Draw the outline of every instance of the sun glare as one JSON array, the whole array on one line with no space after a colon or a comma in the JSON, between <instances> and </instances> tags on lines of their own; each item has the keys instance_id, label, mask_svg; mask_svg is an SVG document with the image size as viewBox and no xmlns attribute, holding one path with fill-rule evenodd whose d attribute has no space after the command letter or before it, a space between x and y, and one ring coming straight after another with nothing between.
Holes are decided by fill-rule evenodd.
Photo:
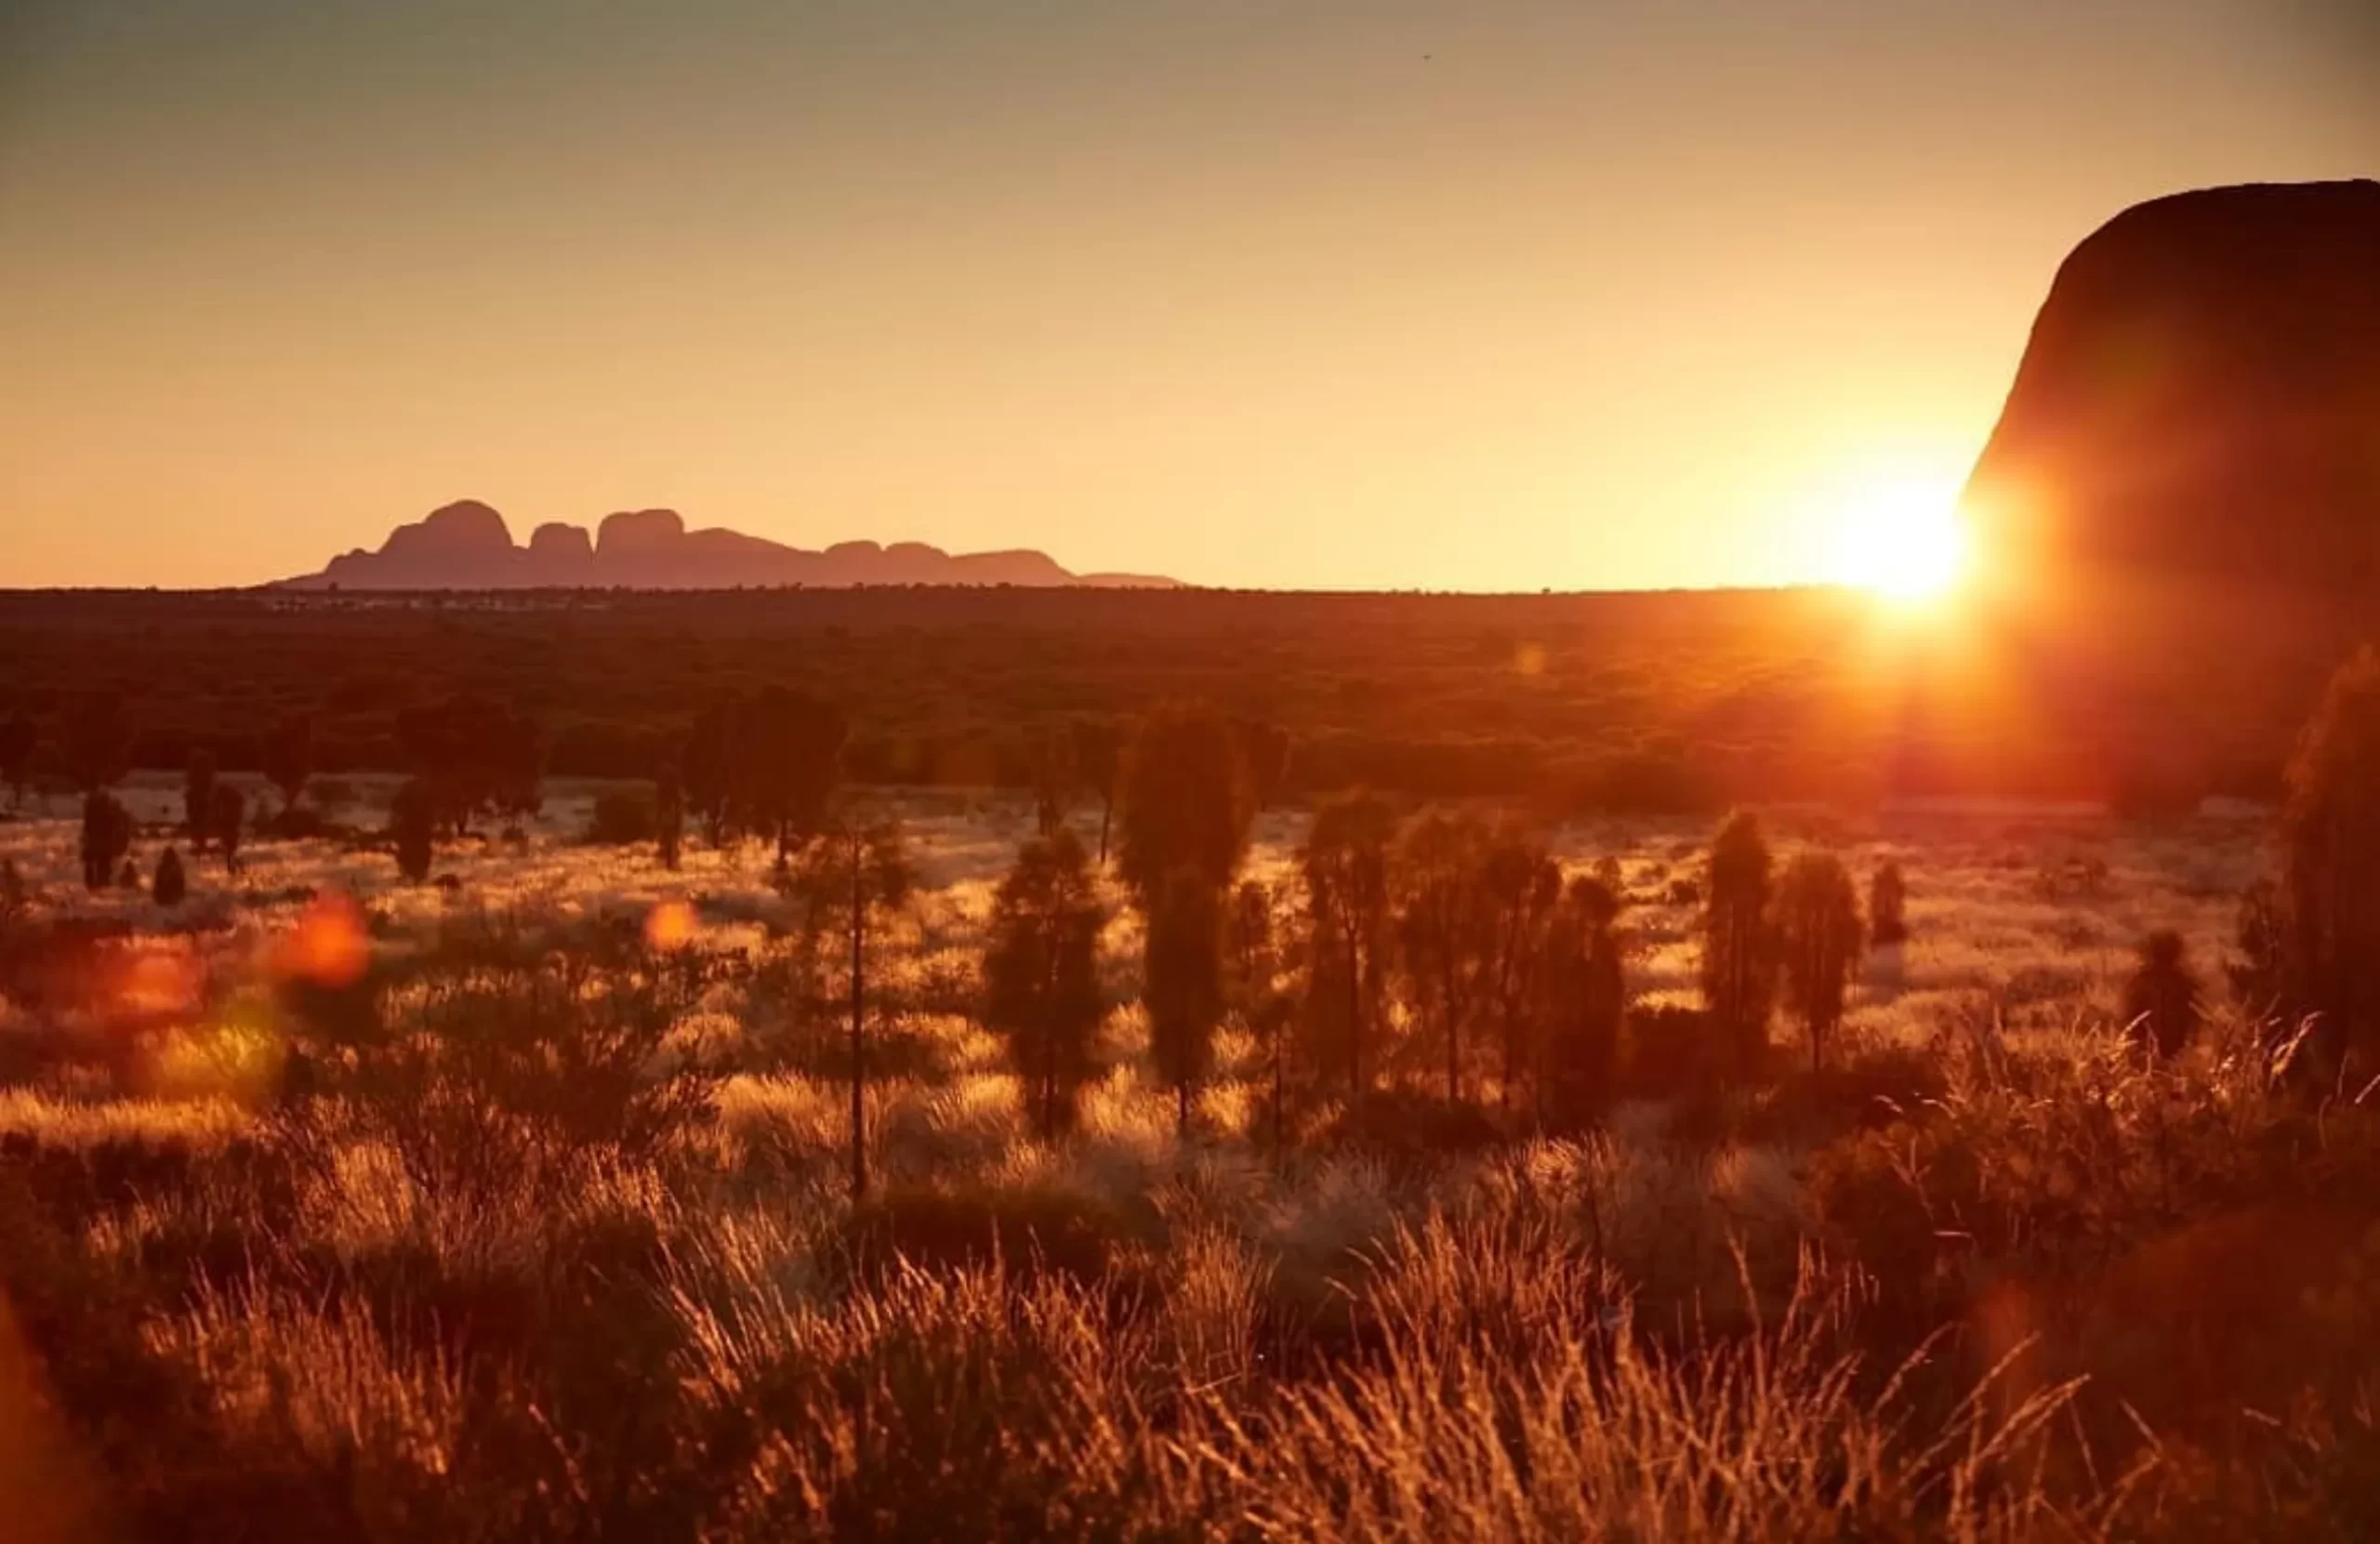
<instances>
[{"instance_id":1,"label":"sun glare","mask_svg":"<svg viewBox=\"0 0 2380 1544\"><path fill-rule=\"evenodd\" d=\"M1833 548L1827 576L1897 601L1913 603L1935 600L1954 589L1967 574L1971 559L1970 534L1959 506L1960 474L1901 465L1871 468L1839 484L1813 515L1831 532Z\"/></svg>"}]
</instances>

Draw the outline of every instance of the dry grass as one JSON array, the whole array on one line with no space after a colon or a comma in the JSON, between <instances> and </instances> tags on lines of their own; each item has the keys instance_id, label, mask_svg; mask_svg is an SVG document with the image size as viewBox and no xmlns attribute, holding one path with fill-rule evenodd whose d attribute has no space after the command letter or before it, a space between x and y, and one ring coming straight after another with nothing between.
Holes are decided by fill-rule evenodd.
<instances>
[{"instance_id":1,"label":"dry grass","mask_svg":"<svg viewBox=\"0 0 2380 1544\"><path fill-rule=\"evenodd\" d=\"M774 894L708 853L682 877L535 834L526 852L465 858L466 901L390 889L365 859L268 846L221 931L63 892L60 830L0 827L48 908L121 915L198 962L187 1014L116 1044L80 1020L71 1050L0 1095L0 1277L80 1458L119 1477L126 1537L641 1538L1907 1539L2353 1537L2380 1483L2369 1419L2380 1132L2353 1097L2312 1105L2278 1089L2252 1035L2229 1020L2173 1067L2140 1067L2104 1023L2132 936L2149 923L2182 926L2210 963L2256 853L2252 834L2215 825L2183 841L2093 825L1887 827L1844 837L1857 870L1889 852L1912 874L1912 944L1870 964L1846 1036L1847 1070L1742 1093L1700 1119L1639 1102L1578 1140L1517 1139L1421 1166L1315 1141L1276 1155L1262 1138L1265 1073L1252 1039L1227 1035L1188 1140L1148 1067L1142 1015L1119 1007L1073 1135L1037 1143L996 1044L953 1001L979 940L985 885L1022 825L948 806L920 834L936 888L882 951L866 1141L880 1195L857 1212L842 1195L850 1118L833 1038L783 993ZM321 1049L319 1024L256 1009L258 965L311 886L346 881L366 903L409 1045L481 908L531 906L512 945L588 952L661 895L694 897L710 973L681 1001L648 1080L702 1080L703 1095L632 1142L537 1085L534 1064L435 1055L411 1104ZM1593 826L1561 833L1566 859L1621 855L1632 888L1685 873L1683 828ZM1682 906L1634 906L1640 988L1682 990L1692 962ZM257 1036L315 1054L324 1088L294 1103L265 1086ZM2078 853L2106 864L2096 891L2043 899ZM1106 939L1110 981L1130 981L1129 926ZM1297 823L1275 816L1259 863L1277 865Z\"/></svg>"}]
</instances>

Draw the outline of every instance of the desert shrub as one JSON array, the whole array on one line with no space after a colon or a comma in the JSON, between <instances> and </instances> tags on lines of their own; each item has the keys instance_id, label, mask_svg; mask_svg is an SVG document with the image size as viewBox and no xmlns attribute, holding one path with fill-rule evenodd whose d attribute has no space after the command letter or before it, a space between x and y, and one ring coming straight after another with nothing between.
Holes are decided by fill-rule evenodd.
<instances>
[{"instance_id":1,"label":"desert shrub","mask_svg":"<svg viewBox=\"0 0 2380 1544\"><path fill-rule=\"evenodd\" d=\"M2198 1029L2201 988L2188 963L2185 941L2176 930L2162 930L2151 933L2141 943L2138 966L2125 984L2121 1013L2122 1027L2133 1042L2153 1056L2170 1058L2179 1053Z\"/></svg>"},{"instance_id":2,"label":"desert shrub","mask_svg":"<svg viewBox=\"0 0 2380 1544\"><path fill-rule=\"evenodd\" d=\"M192 838L195 851L203 852L208 839L214 805L217 768L213 752L201 746L191 753L185 773L183 800L184 810L184 831Z\"/></svg>"},{"instance_id":3,"label":"desert shrub","mask_svg":"<svg viewBox=\"0 0 2380 1544\"><path fill-rule=\"evenodd\" d=\"M132 819L123 804L106 792L95 789L85 798L80 841L80 853L85 885L94 892L106 889L114 878L130 848L133 831Z\"/></svg>"},{"instance_id":4,"label":"desert shrub","mask_svg":"<svg viewBox=\"0 0 2380 1544\"><path fill-rule=\"evenodd\" d=\"M1863 929L1851 879L1839 860L1831 854L1802 853L1789 864L1776 891L1774 930L1789 1010L1803 1022L1810 1048L1813 1070L1824 1068L1826 1046L1841 1025L1847 985L1861 945Z\"/></svg>"},{"instance_id":5,"label":"desert shrub","mask_svg":"<svg viewBox=\"0 0 2380 1544\"><path fill-rule=\"evenodd\" d=\"M281 795L281 815L285 816L295 809L314 772L315 745L314 723L311 715L299 713L284 717L265 741L262 768L267 780Z\"/></svg>"},{"instance_id":6,"label":"desert shrub","mask_svg":"<svg viewBox=\"0 0 2380 1544\"><path fill-rule=\"evenodd\" d=\"M1092 885L1087 855L1071 833L1061 827L1055 833L1025 845L994 897L990 941L983 959L985 1023L1007 1038L1011 1064L1027 1086L1027 1102L1044 1141L1052 1139L1073 1124L1077 1093L1091 1072L1091 1042L1105 1009L1097 976L1097 944L1106 917Z\"/></svg>"},{"instance_id":7,"label":"desert shrub","mask_svg":"<svg viewBox=\"0 0 2380 1544\"><path fill-rule=\"evenodd\" d=\"M664 868L674 872L680 867L683 836L685 806L684 787L677 760L673 759L666 763L656 780L654 794L654 823L658 860Z\"/></svg>"},{"instance_id":8,"label":"desert shrub","mask_svg":"<svg viewBox=\"0 0 2380 1544\"><path fill-rule=\"evenodd\" d=\"M1871 879L1869 916L1871 943L1879 948L1906 943L1909 935L1906 918L1907 891L1904 873L1897 861L1888 860L1878 866Z\"/></svg>"},{"instance_id":9,"label":"desert shrub","mask_svg":"<svg viewBox=\"0 0 2380 1544\"><path fill-rule=\"evenodd\" d=\"M1575 1128L1603 1109L1613 1090L1627 997L1621 943L1614 929L1622 904L1612 885L1618 867L1606 861L1611 878L1582 876L1571 879L1549 930L1547 957L1540 980L1540 1010L1544 1015L1543 1112L1556 1128Z\"/></svg>"},{"instance_id":10,"label":"desert shrub","mask_svg":"<svg viewBox=\"0 0 2380 1544\"><path fill-rule=\"evenodd\" d=\"M169 845L163 851L158 861L152 887L152 899L158 906L169 907L180 904L187 895L187 878L182 862L177 850Z\"/></svg>"},{"instance_id":11,"label":"desert shrub","mask_svg":"<svg viewBox=\"0 0 2380 1544\"><path fill-rule=\"evenodd\" d=\"M307 1036L325 1112L344 1111L350 1137L386 1142L418 1193L491 1207L544 1205L585 1183L592 1164L651 1165L670 1161L688 1129L709 1113L717 1069L669 1044L670 1032L701 995L707 966L696 953L655 954L590 937L562 950L545 948L513 924L491 923L463 930L399 978L377 973L357 983L343 1011L314 1013Z\"/></svg>"},{"instance_id":12,"label":"desert shrub","mask_svg":"<svg viewBox=\"0 0 2380 1544\"><path fill-rule=\"evenodd\" d=\"M1710 891L1701 919L1703 941L1700 977L1704 999L1712 1020L1728 1040L1735 1066L1747 1074L1757 1069L1765 1056L1776 985L1777 954L1769 920L1773 862L1757 821L1746 812L1732 817L1713 840L1710 866Z\"/></svg>"},{"instance_id":13,"label":"desert shrub","mask_svg":"<svg viewBox=\"0 0 2380 1544\"><path fill-rule=\"evenodd\" d=\"M391 799L390 827L399 871L406 880L419 884L428 878L433 857L432 841L437 803L430 786L420 779L413 779L401 785Z\"/></svg>"},{"instance_id":14,"label":"desert shrub","mask_svg":"<svg viewBox=\"0 0 2380 1544\"><path fill-rule=\"evenodd\" d=\"M208 832L220 847L227 869L237 871L245 815L245 799L236 786L218 783L211 795Z\"/></svg>"}]
</instances>

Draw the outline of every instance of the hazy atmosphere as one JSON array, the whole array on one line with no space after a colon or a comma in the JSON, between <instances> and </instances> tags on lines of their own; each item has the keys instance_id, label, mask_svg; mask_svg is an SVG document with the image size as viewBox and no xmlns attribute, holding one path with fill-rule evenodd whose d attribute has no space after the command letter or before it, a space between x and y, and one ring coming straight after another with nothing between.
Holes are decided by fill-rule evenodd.
<instances>
[{"instance_id":1,"label":"hazy atmosphere","mask_svg":"<svg viewBox=\"0 0 2380 1544\"><path fill-rule=\"evenodd\" d=\"M1227 586L1488 589L1712 586L1838 577L1844 530L1879 485L1948 500L1990 429L2036 306L2061 257L2117 208L2186 186L2352 175L2380 153L2370 43L2351 7L2249 0L1994 4L1193 3L360 3L11 0L0 25L0 586L213 586L297 574L450 498L483 498L527 526L652 505L803 547L854 537L1047 549L1067 563Z\"/></svg>"},{"instance_id":2,"label":"hazy atmosphere","mask_svg":"<svg viewBox=\"0 0 2380 1544\"><path fill-rule=\"evenodd\" d=\"M0 1544L2372 1544L2380 1470L2380 0L0 0Z\"/></svg>"}]
</instances>

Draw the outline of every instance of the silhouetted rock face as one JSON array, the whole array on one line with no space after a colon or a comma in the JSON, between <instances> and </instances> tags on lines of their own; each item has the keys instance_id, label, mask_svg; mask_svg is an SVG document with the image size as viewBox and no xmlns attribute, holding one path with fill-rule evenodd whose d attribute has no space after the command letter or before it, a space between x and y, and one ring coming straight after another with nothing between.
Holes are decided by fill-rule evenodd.
<instances>
[{"instance_id":1,"label":"silhouetted rock face","mask_svg":"<svg viewBox=\"0 0 2380 1544\"><path fill-rule=\"evenodd\" d=\"M347 584L366 572L384 574L384 587L448 587L482 572L505 572L516 554L512 537L500 514L483 503L467 500L442 507L419 521L397 527L377 555L356 551L333 561L324 578Z\"/></svg>"},{"instance_id":2,"label":"silhouetted rock face","mask_svg":"<svg viewBox=\"0 0 2380 1544\"><path fill-rule=\"evenodd\" d=\"M2163 581L2163 588L2362 604L2380 599L2380 182L2227 188L2180 195L2132 208L2092 236L2066 261L2041 312L2002 417L1974 473L1969 507L2017 587L2053 573L2090 587L2129 580Z\"/></svg>"},{"instance_id":3,"label":"silhouetted rock face","mask_svg":"<svg viewBox=\"0 0 2380 1544\"><path fill-rule=\"evenodd\" d=\"M603 519L592 538L585 528L558 523L539 525L526 548L516 547L502 516L483 503L466 501L443 508L420 521L397 528L377 553L357 550L336 559L322 574L286 581L287 587L360 589L488 589L595 587L676 589L780 587L846 587L866 585L1007 585L1031 587L1171 587L1171 580L1127 574L1076 576L1043 554L1030 550L954 555L922 543L845 542L820 552L797 548L722 529L689 529L676 511L658 509L617 513Z\"/></svg>"},{"instance_id":4,"label":"silhouetted rock face","mask_svg":"<svg viewBox=\"0 0 2380 1544\"><path fill-rule=\"evenodd\" d=\"M531 536L530 548L533 555L556 562L592 561L594 549L589 534L584 528L558 522L548 522L537 527Z\"/></svg>"},{"instance_id":5,"label":"silhouetted rock face","mask_svg":"<svg viewBox=\"0 0 2380 1544\"><path fill-rule=\"evenodd\" d=\"M671 554L682 544L686 533L682 518L675 510L653 509L612 514L602 521L595 539L598 557L617 561L634 557Z\"/></svg>"}]
</instances>

